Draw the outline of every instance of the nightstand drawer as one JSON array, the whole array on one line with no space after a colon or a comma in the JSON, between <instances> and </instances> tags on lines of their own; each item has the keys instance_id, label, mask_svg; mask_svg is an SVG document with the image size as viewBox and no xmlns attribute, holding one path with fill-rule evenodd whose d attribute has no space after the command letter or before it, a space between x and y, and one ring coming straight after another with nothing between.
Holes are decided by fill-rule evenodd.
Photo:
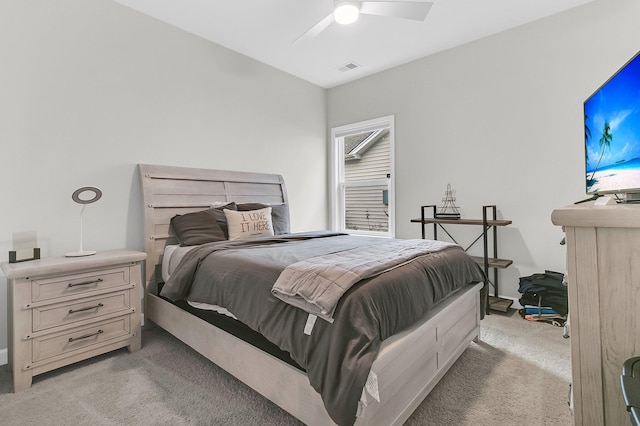
<instances>
[{"instance_id":1,"label":"nightstand drawer","mask_svg":"<svg viewBox=\"0 0 640 426\"><path fill-rule=\"evenodd\" d=\"M35 279L31 281L32 293L32 302L39 302L49 300L116 287L128 284L130 280L128 267L122 267L81 274L67 275L60 277L44 279Z\"/></svg>"},{"instance_id":2,"label":"nightstand drawer","mask_svg":"<svg viewBox=\"0 0 640 426\"><path fill-rule=\"evenodd\" d=\"M73 323L80 321L89 321L105 315L120 312L124 313L130 309L130 291L127 290L114 293L110 293L96 297L75 300L72 302L59 303L39 307L32 309L33 323L33 332Z\"/></svg>"},{"instance_id":3,"label":"nightstand drawer","mask_svg":"<svg viewBox=\"0 0 640 426\"><path fill-rule=\"evenodd\" d=\"M43 361L64 354L72 356L74 351L83 351L91 349L91 347L109 343L119 338L125 338L131 336L130 321L130 314L110 320L97 323L90 326L77 328L63 332L50 334L32 339L33 351L32 358L32 362L36 362Z\"/></svg>"}]
</instances>

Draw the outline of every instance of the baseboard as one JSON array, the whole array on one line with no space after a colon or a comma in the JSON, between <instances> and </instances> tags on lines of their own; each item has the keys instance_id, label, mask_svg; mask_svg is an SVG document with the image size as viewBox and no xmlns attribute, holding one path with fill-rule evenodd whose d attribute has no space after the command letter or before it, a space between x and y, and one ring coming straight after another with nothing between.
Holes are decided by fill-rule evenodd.
<instances>
[{"instance_id":1,"label":"baseboard","mask_svg":"<svg viewBox=\"0 0 640 426\"><path fill-rule=\"evenodd\" d=\"M519 302L519 298L504 296L502 296L500 297L512 300L513 300L513 303L510 308L513 309L518 310L522 308L522 307Z\"/></svg>"}]
</instances>

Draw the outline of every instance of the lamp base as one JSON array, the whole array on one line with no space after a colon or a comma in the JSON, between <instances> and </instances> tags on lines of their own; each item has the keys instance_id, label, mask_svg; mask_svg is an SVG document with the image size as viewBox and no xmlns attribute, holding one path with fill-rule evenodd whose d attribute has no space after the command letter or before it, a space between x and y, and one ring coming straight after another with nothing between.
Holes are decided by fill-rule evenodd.
<instances>
[{"instance_id":1,"label":"lamp base","mask_svg":"<svg viewBox=\"0 0 640 426\"><path fill-rule=\"evenodd\" d=\"M96 251L76 251L78 252L74 252L66 253L65 256L68 257L76 257L87 256L96 254Z\"/></svg>"}]
</instances>

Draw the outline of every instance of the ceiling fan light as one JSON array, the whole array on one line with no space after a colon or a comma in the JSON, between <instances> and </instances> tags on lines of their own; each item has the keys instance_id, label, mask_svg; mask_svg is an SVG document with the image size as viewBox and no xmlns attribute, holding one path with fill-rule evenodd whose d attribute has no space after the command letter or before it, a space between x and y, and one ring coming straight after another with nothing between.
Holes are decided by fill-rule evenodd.
<instances>
[{"instance_id":1,"label":"ceiling fan light","mask_svg":"<svg viewBox=\"0 0 640 426\"><path fill-rule=\"evenodd\" d=\"M356 3L348 1L338 3L336 6L333 13L335 21L339 23L344 25L353 23L358 19L359 13L359 7Z\"/></svg>"}]
</instances>

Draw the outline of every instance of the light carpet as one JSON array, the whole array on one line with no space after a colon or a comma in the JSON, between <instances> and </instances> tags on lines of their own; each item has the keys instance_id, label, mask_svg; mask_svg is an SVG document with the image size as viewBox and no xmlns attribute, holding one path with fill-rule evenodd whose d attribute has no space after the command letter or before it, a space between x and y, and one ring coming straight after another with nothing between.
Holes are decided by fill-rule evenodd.
<instances>
[{"instance_id":1,"label":"light carpet","mask_svg":"<svg viewBox=\"0 0 640 426\"><path fill-rule=\"evenodd\" d=\"M8 366L0 366L0 425L300 425L298 421L161 329L143 330L143 348L134 354L123 349L34 377L32 388L17 394L12 393L12 380ZM482 320L481 344L472 343L405 424L409 426L424 425L571 425L572 419L567 404L570 376L569 341L562 337L562 329L548 324L527 322L512 312L508 314L495 313Z\"/></svg>"}]
</instances>

